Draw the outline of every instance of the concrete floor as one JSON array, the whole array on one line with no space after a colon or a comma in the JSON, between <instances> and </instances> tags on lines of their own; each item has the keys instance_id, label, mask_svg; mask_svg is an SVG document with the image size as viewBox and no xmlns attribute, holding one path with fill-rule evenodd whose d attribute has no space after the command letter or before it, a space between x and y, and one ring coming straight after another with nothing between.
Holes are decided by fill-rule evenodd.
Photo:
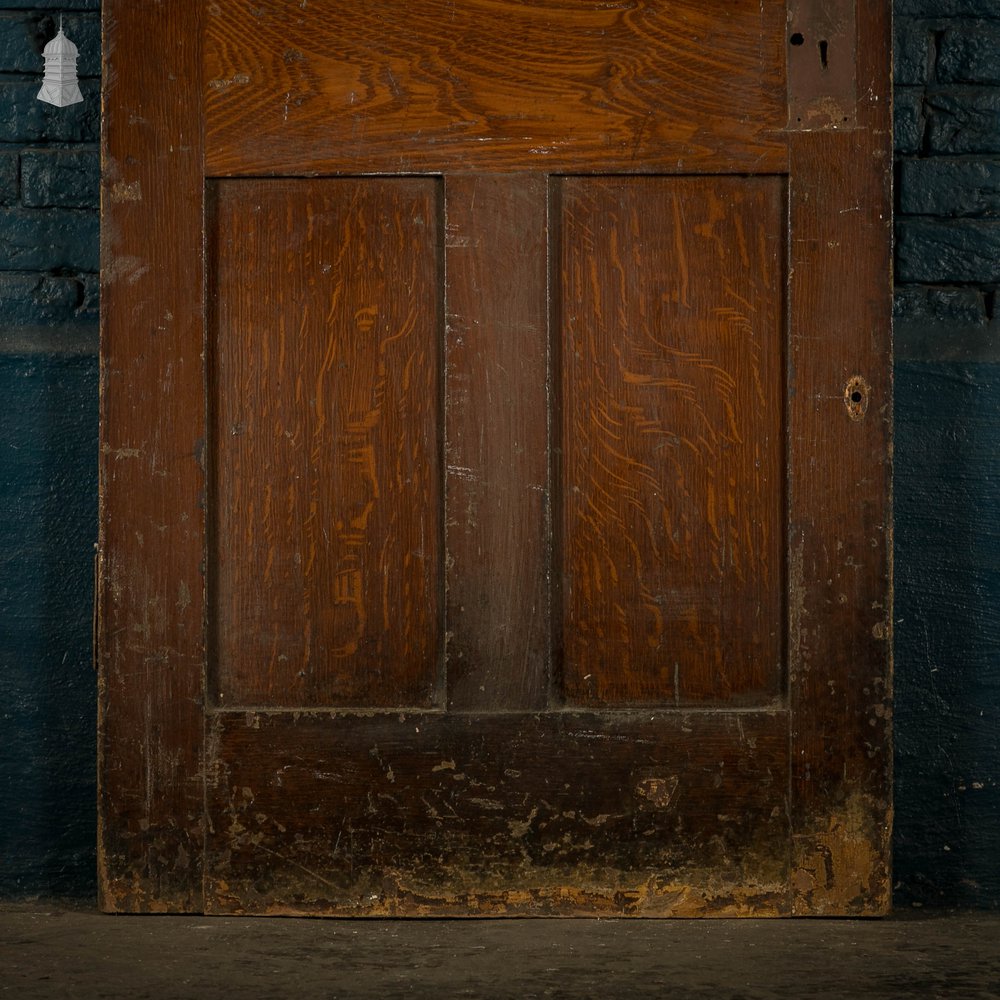
<instances>
[{"instance_id":1,"label":"concrete floor","mask_svg":"<svg viewBox=\"0 0 1000 1000\"><path fill-rule=\"evenodd\" d=\"M182 917L111 917L49 904L0 905L0 996L29 1000L42 997L212 1000L217 997L376 998L414 997L551 998L702 998L742 1000L826 998L961 998L1000 998L1000 913L907 914L885 921L357 921Z\"/></svg>"}]
</instances>

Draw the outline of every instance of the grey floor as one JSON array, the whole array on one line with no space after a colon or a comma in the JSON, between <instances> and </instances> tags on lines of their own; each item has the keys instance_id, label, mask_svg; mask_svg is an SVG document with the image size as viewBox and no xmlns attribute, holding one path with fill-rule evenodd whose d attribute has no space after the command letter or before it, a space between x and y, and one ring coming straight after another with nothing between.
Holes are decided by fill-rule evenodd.
<instances>
[{"instance_id":1,"label":"grey floor","mask_svg":"<svg viewBox=\"0 0 1000 1000\"><path fill-rule=\"evenodd\" d=\"M1000 913L909 913L883 921L625 921L613 920L409 921L348 921L166 917L107 917L91 911L35 903L0 906L0 995L5 997L156 998L274 997L341 998L445 997L524 998L783 998L1000 998Z\"/></svg>"}]
</instances>

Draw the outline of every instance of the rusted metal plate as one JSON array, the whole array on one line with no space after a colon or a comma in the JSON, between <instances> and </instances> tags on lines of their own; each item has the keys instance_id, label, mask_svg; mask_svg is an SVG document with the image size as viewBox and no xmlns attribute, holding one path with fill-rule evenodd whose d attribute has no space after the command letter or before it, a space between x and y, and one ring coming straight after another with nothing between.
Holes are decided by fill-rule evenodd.
<instances>
[{"instance_id":1,"label":"rusted metal plate","mask_svg":"<svg viewBox=\"0 0 1000 1000\"><path fill-rule=\"evenodd\" d=\"M792 0L788 3L787 54L788 127L792 131L810 131L818 129L848 129L856 127L857 76L856 63L856 23L855 0Z\"/></svg>"}]
</instances>

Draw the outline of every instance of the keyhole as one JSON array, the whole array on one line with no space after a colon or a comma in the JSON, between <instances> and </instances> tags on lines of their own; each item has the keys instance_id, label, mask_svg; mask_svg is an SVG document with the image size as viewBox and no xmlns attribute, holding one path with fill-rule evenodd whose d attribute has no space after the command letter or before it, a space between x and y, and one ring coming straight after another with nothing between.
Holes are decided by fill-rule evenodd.
<instances>
[{"instance_id":1,"label":"keyhole","mask_svg":"<svg viewBox=\"0 0 1000 1000\"><path fill-rule=\"evenodd\" d=\"M824 70L828 68L828 40L821 40L819 43L819 49L822 67Z\"/></svg>"}]
</instances>

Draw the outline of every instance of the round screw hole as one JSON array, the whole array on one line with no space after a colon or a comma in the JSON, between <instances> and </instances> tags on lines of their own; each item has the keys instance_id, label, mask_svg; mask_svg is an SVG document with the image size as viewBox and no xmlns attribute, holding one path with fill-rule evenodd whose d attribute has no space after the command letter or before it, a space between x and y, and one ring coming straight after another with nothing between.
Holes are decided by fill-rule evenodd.
<instances>
[{"instance_id":1,"label":"round screw hole","mask_svg":"<svg viewBox=\"0 0 1000 1000\"><path fill-rule=\"evenodd\" d=\"M845 387L843 398L850 418L855 421L863 419L868 409L871 393L871 388L865 379L859 375L854 375L848 381Z\"/></svg>"},{"instance_id":2,"label":"round screw hole","mask_svg":"<svg viewBox=\"0 0 1000 1000\"><path fill-rule=\"evenodd\" d=\"M800 46L804 44L804 37L801 32L796 32L791 35L789 40L791 45L796 46Z\"/></svg>"}]
</instances>

